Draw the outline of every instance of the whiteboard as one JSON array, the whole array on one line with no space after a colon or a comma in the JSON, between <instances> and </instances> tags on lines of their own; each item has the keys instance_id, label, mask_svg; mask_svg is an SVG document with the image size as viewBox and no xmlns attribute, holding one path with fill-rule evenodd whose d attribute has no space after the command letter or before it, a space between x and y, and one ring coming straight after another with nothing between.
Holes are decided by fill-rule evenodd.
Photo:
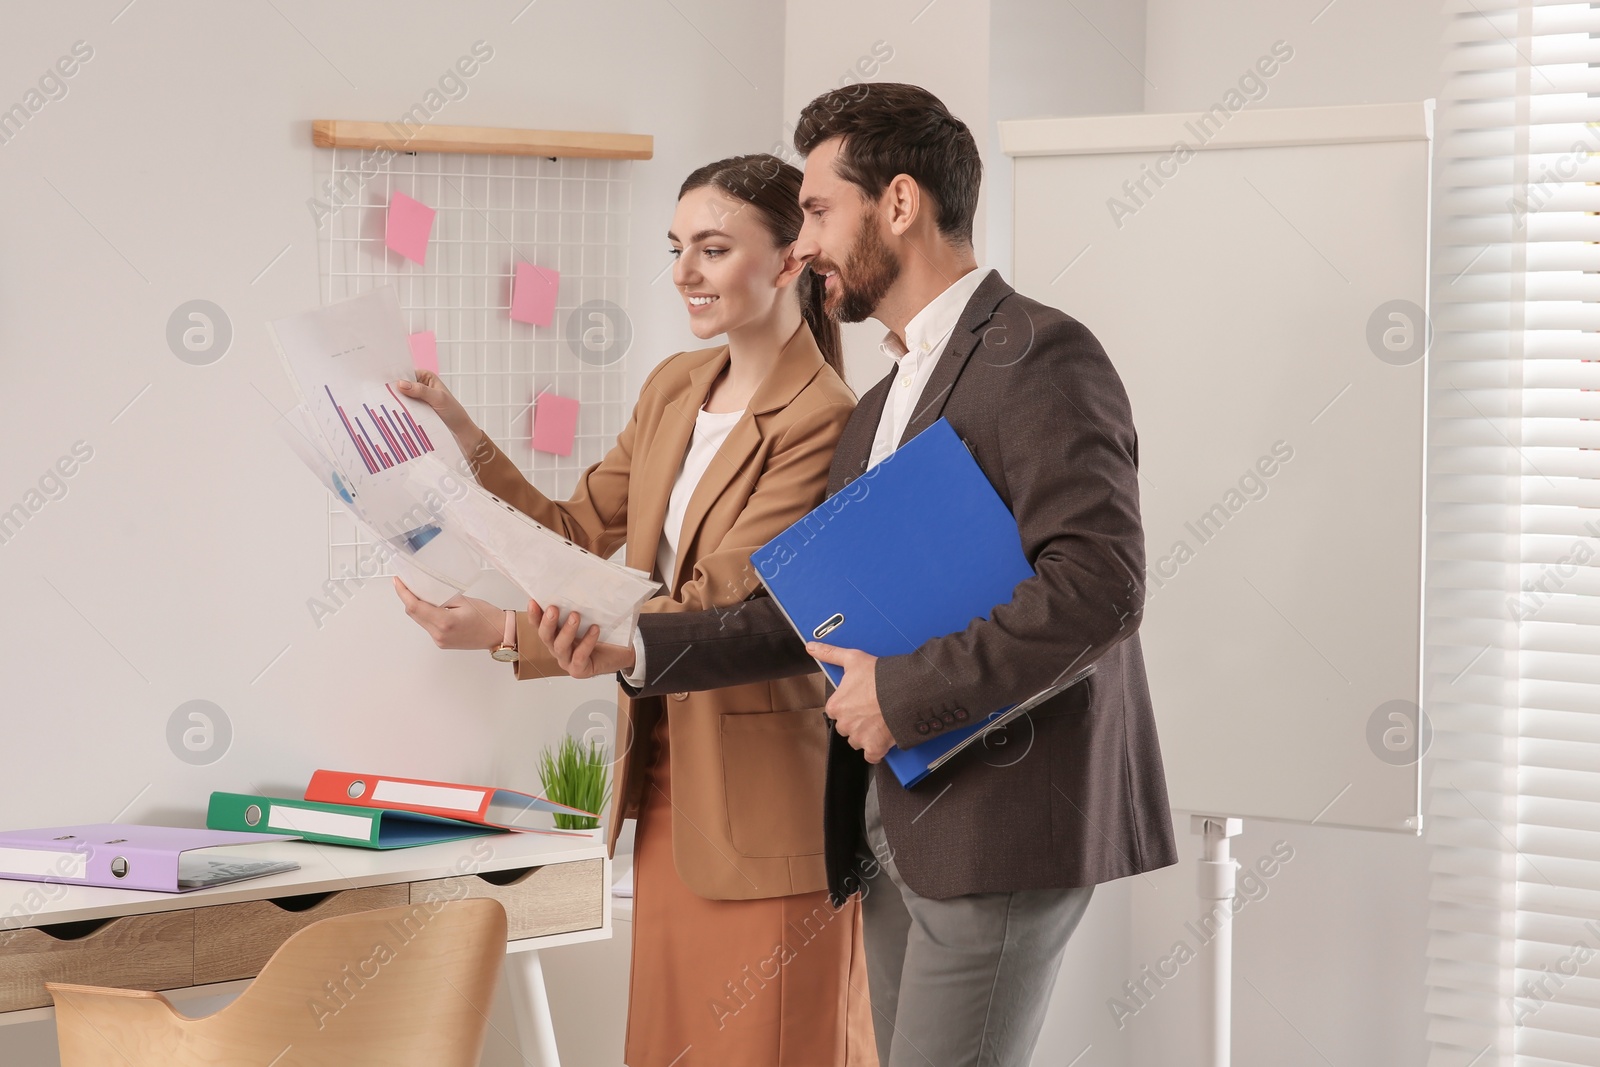
<instances>
[{"instance_id":1,"label":"whiteboard","mask_svg":"<svg viewBox=\"0 0 1600 1067\"><path fill-rule=\"evenodd\" d=\"M1414 832L1420 831L1420 760L1428 735L1421 713L1427 264L1432 103L1001 122L1002 146L1015 159L1015 276L1018 290L1079 318L1102 342L1127 387L1139 439L1140 493L1147 552L1146 607L1140 629L1172 804L1179 811Z\"/></svg>"}]
</instances>

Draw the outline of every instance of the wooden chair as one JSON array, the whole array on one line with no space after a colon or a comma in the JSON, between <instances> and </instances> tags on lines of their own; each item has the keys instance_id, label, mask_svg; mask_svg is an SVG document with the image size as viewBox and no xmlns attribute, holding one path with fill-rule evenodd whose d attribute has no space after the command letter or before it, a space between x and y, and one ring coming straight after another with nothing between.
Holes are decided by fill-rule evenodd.
<instances>
[{"instance_id":1,"label":"wooden chair","mask_svg":"<svg viewBox=\"0 0 1600 1067\"><path fill-rule=\"evenodd\" d=\"M507 926L503 905L488 898L386 908L325 919L300 931L283 944L244 992L225 1008L203 1018L184 1018L160 993L52 983L62 1067L209 1067L220 1064L249 1064L261 1067L357 1067L380 1064L398 1067L477 1067L481 1053L495 986L505 951Z\"/></svg>"}]
</instances>

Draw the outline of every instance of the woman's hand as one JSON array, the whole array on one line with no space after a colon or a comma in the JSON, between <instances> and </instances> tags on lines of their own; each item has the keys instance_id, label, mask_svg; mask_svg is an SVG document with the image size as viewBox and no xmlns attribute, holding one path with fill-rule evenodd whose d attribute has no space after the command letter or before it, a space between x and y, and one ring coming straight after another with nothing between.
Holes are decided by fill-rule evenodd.
<instances>
[{"instance_id":1,"label":"woman's hand","mask_svg":"<svg viewBox=\"0 0 1600 1067\"><path fill-rule=\"evenodd\" d=\"M418 598L399 578L394 578L394 585L408 615L426 630L437 646L443 649L466 650L490 650L500 647L505 633L505 611L483 600L461 596L455 597L443 605L434 605Z\"/></svg>"},{"instance_id":2,"label":"woman's hand","mask_svg":"<svg viewBox=\"0 0 1600 1067\"><path fill-rule=\"evenodd\" d=\"M564 625L560 624L560 608L543 608L535 601L529 600L529 619L538 619L538 634L561 668L574 678L583 679L619 672L628 673L634 669L636 658L633 647L598 642L599 626L591 625L580 640L578 636L579 616L576 612L569 614Z\"/></svg>"},{"instance_id":3,"label":"woman's hand","mask_svg":"<svg viewBox=\"0 0 1600 1067\"><path fill-rule=\"evenodd\" d=\"M396 385L405 396L425 402L435 411L460 444L466 445L475 443L481 432L464 407L434 372L422 370L417 372L417 382L401 379Z\"/></svg>"}]
</instances>

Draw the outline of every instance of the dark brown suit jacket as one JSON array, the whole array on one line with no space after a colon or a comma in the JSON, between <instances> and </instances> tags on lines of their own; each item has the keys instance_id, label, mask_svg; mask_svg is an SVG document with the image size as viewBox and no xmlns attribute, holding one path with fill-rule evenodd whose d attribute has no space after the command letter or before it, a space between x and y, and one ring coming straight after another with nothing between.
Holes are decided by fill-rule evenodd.
<instances>
[{"instance_id":1,"label":"dark brown suit jacket","mask_svg":"<svg viewBox=\"0 0 1600 1067\"><path fill-rule=\"evenodd\" d=\"M1125 390L1102 348L1087 328L1062 312L1019 295L995 273L984 280L970 299L922 394L901 442L945 416L954 426L1014 516L1035 575L1018 585L1011 600L957 633L928 641L912 654L880 658L876 667L877 696L896 744L904 748L1041 691L1079 665L1096 662L1095 674L1045 703L984 746L974 745L912 790L903 789L885 764L873 767L831 728L823 815L829 888L838 899L862 888L857 853L868 774L875 772L886 835L901 877L917 893L937 900L972 893L1091 885L1171 865L1177 859L1160 753L1137 631L1144 595L1144 546L1138 504L1136 435ZM715 688L815 670L800 641L770 597L759 592L731 609L641 616L647 675L641 694ZM831 466L827 493L836 494L863 473L894 373L865 394L846 425Z\"/></svg>"}]
</instances>

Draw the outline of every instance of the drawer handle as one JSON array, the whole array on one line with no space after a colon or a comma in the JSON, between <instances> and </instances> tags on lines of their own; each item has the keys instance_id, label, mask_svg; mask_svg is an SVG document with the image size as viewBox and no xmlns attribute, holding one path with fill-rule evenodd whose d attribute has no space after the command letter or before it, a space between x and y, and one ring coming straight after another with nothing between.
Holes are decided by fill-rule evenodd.
<instances>
[{"instance_id":1,"label":"drawer handle","mask_svg":"<svg viewBox=\"0 0 1600 1067\"><path fill-rule=\"evenodd\" d=\"M45 925L38 927L41 932L57 940L67 942L81 940L90 936L114 921L115 917L76 921Z\"/></svg>"},{"instance_id":2,"label":"drawer handle","mask_svg":"<svg viewBox=\"0 0 1600 1067\"><path fill-rule=\"evenodd\" d=\"M493 885L502 887L512 885L541 869L540 865L517 869L511 869L476 873L474 876Z\"/></svg>"},{"instance_id":3,"label":"drawer handle","mask_svg":"<svg viewBox=\"0 0 1600 1067\"><path fill-rule=\"evenodd\" d=\"M333 891L327 891L275 898L269 898L269 902L284 911L297 913L308 911L316 907L334 895Z\"/></svg>"}]
</instances>

